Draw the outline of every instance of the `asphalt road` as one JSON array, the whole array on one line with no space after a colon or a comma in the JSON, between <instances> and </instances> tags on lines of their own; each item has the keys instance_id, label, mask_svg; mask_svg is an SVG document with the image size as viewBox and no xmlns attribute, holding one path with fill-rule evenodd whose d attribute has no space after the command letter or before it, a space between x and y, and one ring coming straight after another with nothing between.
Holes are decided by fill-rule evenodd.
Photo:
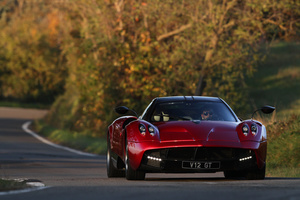
<instances>
[{"instance_id":1,"label":"asphalt road","mask_svg":"<svg viewBox=\"0 0 300 200\"><path fill-rule=\"evenodd\" d=\"M0 110L0 172L1 178L25 178L43 182L47 187L37 188L40 190L14 194L0 193L0 200L15 200L19 199L26 200L38 199L47 200L53 199L57 200L107 199L137 199L141 200L154 199L204 199L208 200L217 199L256 199L254 200L265 199L300 200L300 178L267 178L264 180L254 181L242 180L226 180L222 173L210 174L146 174L146 181L128 181L123 178L116 178L108 179L106 176L106 165L105 156L95 156L93 157L80 155L61 149L53 147L43 143L24 131L21 126L34 116L22 113L27 117L21 117L10 116L10 118L1 116L1 108Z\"/></svg>"}]
</instances>

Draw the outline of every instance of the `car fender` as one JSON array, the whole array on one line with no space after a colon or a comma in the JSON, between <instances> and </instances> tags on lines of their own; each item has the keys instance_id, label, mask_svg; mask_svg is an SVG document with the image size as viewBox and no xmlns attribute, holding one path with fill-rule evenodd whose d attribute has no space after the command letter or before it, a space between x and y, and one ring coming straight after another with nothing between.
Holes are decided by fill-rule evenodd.
<instances>
[{"instance_id":1,"label":"car fender","mask_svg":"<svg viewBox=\"0 0 300 200\"><path fill-rule=\"evenodd\" d=\"M122 158L123 156L124 150L123 152L124 146L124 139L125 139L124 135L126 126L131 122L136 120L137 118L133 116L125 116L117 119L108 127L108 142L113 153L115 153L120 157Z\"/></svg>"},{"instance_id":2,"label":"car fender","mask_svg":"<svg viewBox=\"0 0 300 200\"><path fill-rule=\"evenodd\" d=\"M126 126L126 138L127 144L124 144L124 150L123 160L125 160L126 149L126 145L128 145L128 155L131 167L135 170L139 167L144 153L147 148L147 143L155 142L159 142L159 132L156 126L146 121L142 120L137 120L132 122ZM145 135L144 133L143 135L139 129L140 124L146 128ZM151 135L149 131L149 127L153 127L154 129L154 134Z\"/></svg>"}]
</instances>

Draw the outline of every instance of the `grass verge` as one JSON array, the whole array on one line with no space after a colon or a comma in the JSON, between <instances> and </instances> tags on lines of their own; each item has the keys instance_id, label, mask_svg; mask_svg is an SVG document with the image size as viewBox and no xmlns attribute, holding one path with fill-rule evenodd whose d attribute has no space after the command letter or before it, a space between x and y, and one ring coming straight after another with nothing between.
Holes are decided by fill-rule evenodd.
<instances>
[{"instance_id":1,"label":"grass verge","mask_svg":"<svg viewBox=\"0 0 300 200\"><path fill-rule=\"evenodd\" d=\"M275 122L272 124L267 126L268 134L268 146L267 169L267 175L274 177L300 177L300 145L299 147L300 141L300 115L293 115L287 120L283 120Z\"/></svg>"},{"instance_id":2,"label":"grass verge","mask_svg":"<svg viewBox=\"0 0 300 200\"><path fill-rule=\"evenodd\" d=\"M272 116L255 114L255 118L267 125L268 139L267 168L266 176L273 177L300 177L300 95L299 91L300 85L300 42L277 42L270 48L270 52L265 62L261 63L257 72L253 74L253 76L247 79L247 84L249 88L252 105L255 109L267 104L275 106L276 110Z\"/></svg>"},{"instance_id":3,"label":"grass verge","mask_svg":"<svg viewBox=\"0 0 300 200\"><path fill-rule=\"evenodd\" d=\"M0 191L4 191L17 190L26 188L30 187L25 183L27 182L13 180L1 179L0 180Z\"/></svg>"},{"instance_id":4,"label":"grass verge","mask_svg":"<svg viewBox=\"0 0 300 200\"><path fill-rule=\"evenodd\" d=\"M268 177L284 177L295 178L299 178L300 176L300 172L299 167L284 167L272 168L268 168L267 166L267 170L266 175Z\"/></svg>"},{"instance_id":5,"label":"grass verge","mask_svg":"<svg viewBox=\"0 0 300 200\"><path fill-rule=\"evenodd\" d=\"M33 125L33 129L41 135L47 138L53 142L62 145L79 150L91 153L98 154L105 154L106 152L106 139L97 137L93 137L86 133L76 132L74 132L66 130L57 129L47 124L46 124L41 120L36 120Z\"/></svg>"}]
</instances>

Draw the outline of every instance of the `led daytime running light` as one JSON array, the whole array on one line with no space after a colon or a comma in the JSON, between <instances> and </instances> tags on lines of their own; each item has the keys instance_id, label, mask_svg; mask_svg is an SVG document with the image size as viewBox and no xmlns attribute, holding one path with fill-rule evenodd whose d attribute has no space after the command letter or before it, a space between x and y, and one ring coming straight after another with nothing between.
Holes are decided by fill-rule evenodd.
<instances>
[{"instance_id":1,"label":"led daytime running light","mask_svg":"<svg viewBox=\"0 0 300 200\"><path fill-rule=\"evenodd\" d=\"M247 157L239 159L239 161L244 161L252 159L252 156L248 156L250 157Z\"/></svg>"},{"instance_id":2,"label":"led daytime running light","mask_svg":"<svg viewBox=\"0 0 300 200\"><path fill-rule=\"evenodd\" d=\"M158 162L163 161L161 160L163 159L150 156L147 156L147 159L156 161L160 161Z\"/></svg>"}]
</instances>

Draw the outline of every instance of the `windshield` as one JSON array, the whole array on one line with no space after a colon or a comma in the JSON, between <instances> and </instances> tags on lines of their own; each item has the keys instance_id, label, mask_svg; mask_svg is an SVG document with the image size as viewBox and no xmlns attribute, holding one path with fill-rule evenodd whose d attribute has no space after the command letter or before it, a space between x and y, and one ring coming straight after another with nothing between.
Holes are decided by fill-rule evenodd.
<instances>
[{"instance_id":1,"label":"windshield","mask_svg":"<svg viewBox=\"0 0 300 200\"><path fill-rule=\"evenodd\" d=\"M181 102L166 102L157 104L151 116L151 122L168 121L196 120L217 121L228 121L237 122L234 116L227 106L221 102L197 101L192 101L190 102L186 101Z\"/></svg>"}]
</instances>

